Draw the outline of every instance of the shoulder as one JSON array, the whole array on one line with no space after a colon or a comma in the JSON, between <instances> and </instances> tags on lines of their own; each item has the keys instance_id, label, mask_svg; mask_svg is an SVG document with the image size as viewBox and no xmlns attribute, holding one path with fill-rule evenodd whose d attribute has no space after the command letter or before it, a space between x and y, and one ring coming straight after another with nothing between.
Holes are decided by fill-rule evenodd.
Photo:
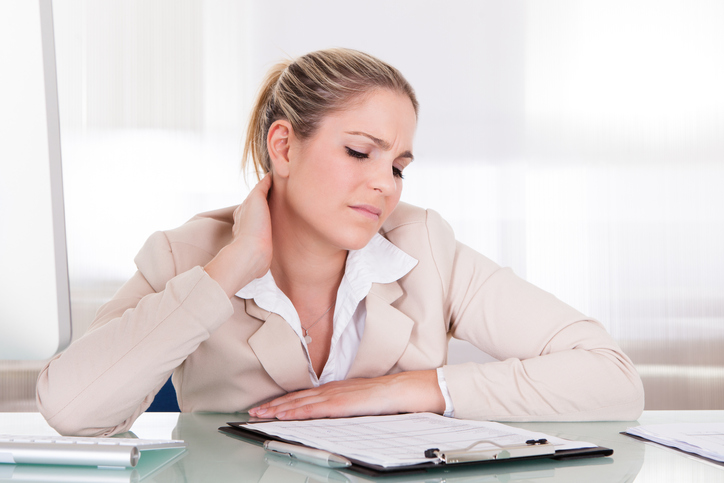
<instances>
[{"instance_id":1,"label":"shoulder","mask_svg":"<svg viewBox=\"0 0 724 483\"><path fill-rule=\"evenodd\" d=\"M383 225L380 234L406 253L418 260L418 264L411 274L416 273L426 285L436 278L441 281L443 291L447 293L451 285L457 281L457 287L467 287L472 281L480 279L481 283L500 268L498 264L457 240L452 228L439 213L433 210L420 208L406 203L400 203L397 208Z\"/></svg>"},{"instance_id":2,"label":"shoulder","mask_svg":"<svg viewBox=\"0 0 724 483\"><path fill-rule=\"evenodd\" d=\"M453 237L452 229L449 224L444 220L440 214L431 209L426 209L406 203L400 202L393 212L383 225L380 232L383 236L397 232L421 230L426 231L435 231L446 232Z\"/></svg>"},{"instance_id":3,"label":"shoulder","mask_svg":"<svg viewBox=\"0 0 724 483\"><path fill-rule=\"evenodd\" d=\"M232 237L233 215L236 206L216 210L198 214L179 227L169 230L155 232L150 236L141 249L134 260L139 270L147 279L156 290L162 289L166 282L178 274L186 271L195 266L206 264L225 246L230 242Z\"/></svg>"},{"instance_id":4,"label":"shoulder","mask_svg":"<svg viewBox=\"0 0 724 483\"><path fill-rule=\"evenodd\" d=\"M408 245L427 245L433 249L438 249L448 247L454 250L455 238L453 230L440 214L433 210L421 208L401 201L395 210L385 222L380 230L380 234L404 250Z\"/></svg>"},{"instance_id":5,"label":"shoulder","mask_svg":"<svg viewBox=\"0 0 724 483\"><path fill-rule=\"evenodd\" d=\"M164 234L172 245L185 245L214 255L232 239L233 213L237 206L232 206L198 214L179 227L174 229L165 231Z\"/></svg>"},{"instance_id":6,"label":"shoulder","mask_svg":"<svg viewBox=\"0 0 724 483\"><path fill-rule=\"evenodd\" d=\"M430 209L425 209L405 203L400 203L383 225L380 234L406 253L418 260L418 265L414 271L424 277L429 277L434 274L441 279L447 280L450 276L456 255L457 243L453 230L440 214Z\"/></svg>"}]
</instances>

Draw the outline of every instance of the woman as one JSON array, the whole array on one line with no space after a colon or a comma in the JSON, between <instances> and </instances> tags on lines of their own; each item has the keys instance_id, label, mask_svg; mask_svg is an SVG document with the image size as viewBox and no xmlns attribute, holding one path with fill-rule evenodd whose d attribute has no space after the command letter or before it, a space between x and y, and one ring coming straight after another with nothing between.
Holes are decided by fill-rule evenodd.
<instances>
[{"instance_id":1,"label":"woman","mask_svg":"<svg viewBox=\"0 0 724 483\"><path fill-rule=\"evenodd\" d=\"M240 206L199 215L178 229L153 234L136 258L138 271L99 312L88 333L45 367L38 380L38 406L46 418L60 433L106 435L127 430L172 373L182 411L248 411L253 416L290 419L429 411L465 418L505 420L559 420L636 419L643 408L643 388L635 369L602 326L458 242L447 224L434 212L399 203L403 174L411 163L418 105L413 90L396 69L366 54L344 48L314 52L274 67L264 83L251 118L244 159L251 158L261 179ZM502 362L445 366L450 336L466 339Z\"/></svg>"}]
</instances>

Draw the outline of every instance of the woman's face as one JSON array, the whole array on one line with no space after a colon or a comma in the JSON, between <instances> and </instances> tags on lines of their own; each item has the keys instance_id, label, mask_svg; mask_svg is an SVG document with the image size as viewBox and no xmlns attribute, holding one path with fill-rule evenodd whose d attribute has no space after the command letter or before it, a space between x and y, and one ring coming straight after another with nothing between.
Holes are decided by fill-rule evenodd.
<instances>
[{"instance_id":1,"label":"woman's face","mask_svg":"<svg viewBox=\"0 0 724 483\"><path fill-rule=\"evenodd\" d=\"M397 205L401 196L403 172L412 161L412 148L416 122L416 116L411 100L405 95L383 89L374 91L345 110L324 117L313 137L303 141L291 137L289 153L289 174L286 184L287 203L295 220L297 230L302 230L318 243L327 244L334 248L346 250L362 248L368 243Z\"/></svg>"}]
</instances>

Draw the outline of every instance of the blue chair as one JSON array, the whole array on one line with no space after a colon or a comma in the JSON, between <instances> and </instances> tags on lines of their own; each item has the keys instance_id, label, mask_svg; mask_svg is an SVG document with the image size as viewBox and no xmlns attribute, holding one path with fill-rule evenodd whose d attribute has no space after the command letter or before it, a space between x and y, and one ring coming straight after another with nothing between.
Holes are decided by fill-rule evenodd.
<instances>
[{"instance_id":1,"label":"blue chair","mask_svg":"<svg viewBox=\"0 0 724 483\"><path fill-rule=\"evenodd\" d=\"M152 403L146 412L181 412L177 401L177 395L172 383L171 378L169 378L155 397Z\"/></svg>"}]
</instances>

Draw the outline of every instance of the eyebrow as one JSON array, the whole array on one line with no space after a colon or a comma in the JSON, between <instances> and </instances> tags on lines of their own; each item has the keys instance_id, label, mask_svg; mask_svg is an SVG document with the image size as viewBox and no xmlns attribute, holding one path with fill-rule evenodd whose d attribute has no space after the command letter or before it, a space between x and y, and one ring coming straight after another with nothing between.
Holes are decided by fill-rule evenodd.
<instances>
[{"instance_id":1,"label":"eyebrow","mask_svg":"<svg viewBox=\"0 0 724 483\"><path fill-rule=\"evenodd\" d=\"M346 134L355 135L360 135L366 137L371 140L379 147L384 150L391 150L391 144L384 140L376 137L364 132L354 131L346 132ZM406 150L397 157L408 158L412 161L414 157L411 152L408 150Z\"/></svg>"}]
</instances>

